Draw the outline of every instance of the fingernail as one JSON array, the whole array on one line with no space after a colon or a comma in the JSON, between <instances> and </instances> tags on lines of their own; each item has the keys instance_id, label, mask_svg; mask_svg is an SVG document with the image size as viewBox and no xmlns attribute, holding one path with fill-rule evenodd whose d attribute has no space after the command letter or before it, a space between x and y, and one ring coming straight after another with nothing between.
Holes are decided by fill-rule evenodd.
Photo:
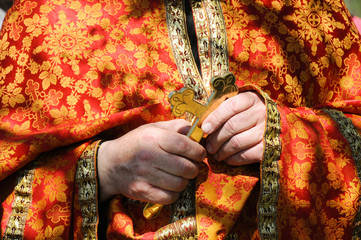
<instances>
[{"instance_id":1,"label":"fingernail","mask_svg":"<svg viewBox=\"0 0 361 240\"><path fill-rule=\"evenodd\" d=\"M203 132L208 133L206 134L210 133L212 127L210 123L206 123L202 125L202 128Z\"/></svg>"}]
</instances>

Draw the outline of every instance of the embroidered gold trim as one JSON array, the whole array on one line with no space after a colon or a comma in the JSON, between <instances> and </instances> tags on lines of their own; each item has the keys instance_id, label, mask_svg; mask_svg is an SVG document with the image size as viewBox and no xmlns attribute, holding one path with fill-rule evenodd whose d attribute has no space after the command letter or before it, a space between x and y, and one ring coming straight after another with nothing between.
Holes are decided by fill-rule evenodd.
<instances>
[{"instance_id":1,"label":"embroidered gold trim","mask_svg":"<svg viewBox=\"0 0 361 240\"><path fill-rule=\"evenodd\" d=\"M345 116L342 112L332 109L323 109L324 113L325 112L337 123L342 134L348 142L350 146L353 158L355 162L357 172L360 182L361 180L361 137L351 120ZM353 233L353 239L360 239L361 233L361 210L360 206L358 212L355 218Z\"/></svg>"},{"instance_id":2,"label":"embroidered gold trim","mask_svg":"<svg viewBox=\"0 0 361 240\"><path fill-rule=\"evenodd\" d=\"M30 206L32 202L32 193L33 195L32 187L33 179L34 179L36 163L34 161L29 168L21 171L20 172L17 179L17 183L15 189L14 188L15 193L14 200L12 204L12 211L7 224L3 239L23 239L24 235L24 230L26 221L29 211Z\"/></svg>"},{"instance_id":3,"label":"embroidered gold trim","mask_svg":"<svg viewBox=\"0 0 361 240\"><path fill-rule=\"evenodd\" d=\"M219 75L219 76L224 74L229 71L229 61L227 39L227 35L225 22L223 13L221 5L219 0L202 0L203 3L206 9L207 16L209 21L210 31L211 55L211 59L212 77Z\"/></svg>"},{"instance_id":4,"label":"embroidered gold trim","mask_svg":"<svg viewBox=\"0 0 361 240\"><path fill-rule=\"evenodd\" d=\"M198 49L201 66L202 76L199 72L193 56L186 26L185 5L185 1L173 0L165 0L168 32L173 53L177 68L185 86L194 90L196 99L201 102L205 102L211 93L211 77L223 75L229 71L227 35L222 9L219 0L191 0L191 5L194 19L194 23L197 36ZM188 186L175 205L171 221L177 221L172 224L176 224L184 219L189 219L182 217L189 216L195 204L194 192L192 186ZM168 240L170 235L166 234Z\"/></svg>"},{"instance_id":5,"label":"embroidered gold trim","mask_svg":"<svg viewBox=\"0 0 361 240\"><path fill-rule=\"evenodd\" d=\"M195 60L193 56L187 31L186 26L185 6L184 1L174 0L165 0L166 12L166 17L169 37L172 48L172 50L177 67L179 73L182 79L185 86L194 89L196 99L206 99L207 97L206 88L198 71Z\"/></svg>"},{"instance_id":6,"label":"embroidered gold trim","mask_svg":"<svg viewBox=\"0 0 361 240\"><path fill-rule=\"evenodd\" d=\"M281 151L281 144L280 135L281 131L280 122L280 114L277 108L277 104L272 100L271 100L267 94L263 93L262 94L266 101L267 113L267 120L264 139L265 147L264 157L262 162L261 179L261 192L258 207L258 226L261 239L278 239L277 224L277 204L279 192L279 177L278 160L280 159Z\"/></svg>"},{"instance_id":7,"label":"embroidered gold trim","mask_svg":"<svg viewBox=\"0 0 361 240\"><path fill-rule=\"evenodd\" d=\"M180 239L185 240L185 239L194 240L198 239L197 236L197 225L195 216L190 216L192 217L187 217L177 221L162 228L157 231L155 239L160 240L176 240Z\"/></svg>"},{"instance_id":8,"label":"embroidered gold trim","mask_svg":"<svg viewBox=\"0 0 361 240\"><path fill-rule=\"evenodd\" d=\"M78 185L79 191L79 203L80 203L83 220L82 221L82 227L83 239L97 239L98 216L97 189L96 161L96 159L99 145L101 141L95 141L88 146L83 152L80 157L78 161L76 173L76 181Z\"/></svg>"},{"instance_id":9,"label":"embroidered gold trim","mask_svg":"<svg viewBox=\"0 0 361 240\"><path fill-rule=\"evenodd\" d=\"M201 100L206 100L209 96L211 92L210 81L212 77L225 74L229 69L228 55L227 38L225 23L221 6L219 0L202 0L202 4L198 1L192 0L191 3L196 31L203 78L198 71L191 49L191 44L187 33L184 1L174 0L166 0L166 14L168 30L171 45L177 68L185 86L194 90L196 99Z\"/></svg>"},{"instance_id":10,"label":"embroidered gold trim","mask_svg":"<svg viewBox=\"0 0 361 240\"><path fill-rule=\"evenodd\" d=\"M212 74L211 73L211 58L210 45L209 26L206 12L202 2L198 0L191 0L191 5L193 14L196 21L194 22L195 30L197 34L197 39L199 56L201 67L203 81L207 89L207 94L209 97L211 89L207 83L211 81Z\"/></svg>"},{"instance_id":11,"label":"embroidered gold trim","mask_svg":"<svg viewBox=\"0 0 361 240\"><path fill-rule=\"evenodd\" d=\"M221 75L229 71L227 40L226 35L226 29L221 6L218 0L191 0L191 4L197 37L198 47L201 65L202 77L199 72L191 50L191 45L186 27L185 2L177 0L165 0L168 32L177 68L185 86L194 90L196 99L202 102L208 98L211 92L210 80L214 76ZM180 219L192 212L193 205L190 201L195 201L190 192L193 187L188 187L175 206L173 215L171 221Z\"/></svg>"},{"instance_id":12,"label":"embroidered gold trim","mask_svg":"<svg viewBox=\"0 0 361 240\"><path fill-rule=\"evenodd\" d=\"M190 216L195 216L196 212L195 195L196 187L195 179L191 179L187 187L180 195L176 202L172 204L172 214L170 218L170 222L172 223L180 220Z\"/></svg>"}]
</instances>

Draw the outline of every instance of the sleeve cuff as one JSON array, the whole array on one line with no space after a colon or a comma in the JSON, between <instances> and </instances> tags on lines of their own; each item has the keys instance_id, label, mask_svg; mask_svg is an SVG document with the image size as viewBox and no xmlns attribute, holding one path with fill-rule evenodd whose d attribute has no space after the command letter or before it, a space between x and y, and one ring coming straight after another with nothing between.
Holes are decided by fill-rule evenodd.
<instances>
[{"instance_id":1,"label":"sleeve cuff","mask_svg":"<svg viewBox=\"0 0 361 240\"><path fill-rule=\"evenodd\" d=\"M76 176L76 181L78 188L79 199L79 203L81 208L82 220L82 224L81 226L83 235L83 239L97 239L97 232L99 220L98 205L98 190L97 161L97 155L99 147L102 141L100 139L89 144L83 152L80 157L77 165Z\"/></svg>"}]
</instances>

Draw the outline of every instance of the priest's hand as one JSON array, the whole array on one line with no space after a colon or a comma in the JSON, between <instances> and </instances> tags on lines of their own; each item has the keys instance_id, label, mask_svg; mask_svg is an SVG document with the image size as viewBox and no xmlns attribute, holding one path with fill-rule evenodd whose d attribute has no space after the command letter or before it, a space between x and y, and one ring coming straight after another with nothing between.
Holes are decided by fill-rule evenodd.
<instances>
[{"instance_id":1,"label":"priest's hand","mask_svg":"<svg viewBox=\"0 0 361 240\"><path fill-rule=\"evenodd\" d=\"M262 161L264 148L263 138L265 129L266 113L266 108L263 100L257 93L249 91L250 92L244 92L228 99L224 102L206 118L202 124L202 128L205 133L209 134L206 147L208 153L212 154L215 159L219 161L224 161L231 165L242 165L254 163Z\"/></svg>"},{"instance_id":2,"label":"priest's hand","mask_svg":"<svg viewBox=\"0 0 361 240\"><path fill-rule=\"evenodd\" d=\"M206 155L206 150L198 143L193 141L184 135L190 128L190 124L183 119L174 120L154 123L144 125L114 140L104 142L100 145L98 153L98 171L100 186L100 190L101 202L117 194L121 194L131 199L162 204L169 204L175 201L178 197L180 192L184 190L188 184L188 180L197 176L199 170L197 162L202 161Z\"/></svg>"}]
</instances>

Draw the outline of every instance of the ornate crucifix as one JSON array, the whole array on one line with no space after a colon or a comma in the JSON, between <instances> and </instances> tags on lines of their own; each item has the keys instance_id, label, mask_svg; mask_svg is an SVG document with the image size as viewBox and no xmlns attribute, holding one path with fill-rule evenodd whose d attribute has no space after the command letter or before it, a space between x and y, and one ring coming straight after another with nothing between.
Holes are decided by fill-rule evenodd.
<instances>
[{"instance_id":1,"label":"ornate crucifix","mask_svg":"<svg viewBox=\"0 0 361 240\"><path fill-rule=\"evenodd\" d=\"M237 95L238 91L238 87L235 83L235 77L232 73L228 73L222 76L216 76L212 78L211 83L213 90L210 96L207 101L204 105L193 99L195 94L192 89L184 87L180 91L176 91L172 92L169 96L169 100L172 107L172 114L178 117L182 116L186 111L196 117L196 119L187 134L188 137L197 142L198 142L203 138L204 134L201 128L202 123L210 113L218 107L222 102L231 97ZM150 219L155 218L159 213L163 206L159 204L148 203L143 210L143 214L145 218Z\"/></svg>"}]
</instances>

